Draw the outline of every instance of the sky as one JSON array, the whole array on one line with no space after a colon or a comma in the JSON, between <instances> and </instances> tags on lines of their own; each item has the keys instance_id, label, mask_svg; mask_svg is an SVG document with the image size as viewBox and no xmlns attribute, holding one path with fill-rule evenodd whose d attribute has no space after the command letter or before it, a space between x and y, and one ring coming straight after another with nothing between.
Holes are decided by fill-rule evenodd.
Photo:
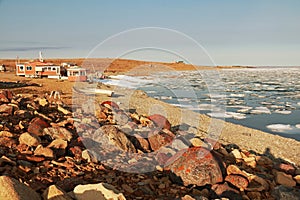
<instances>
[{"instance_id":1,"label":"sky","mask_svg":"<svg viewBox=\"0 0 300 200\"><path fill-rule=\"evenodd\" d=\"M249 1L229 0L143 0L113 0L109 1L95 0L53 0L49 1L27 0L0 0L0 58L37 58L39 50L43 52L44 58L73 58L78 57L121 58L173 62L179 59L197 65L241 65L276 66L300 66L300 0L253 0Z\"/></svg>"}]
</instances>

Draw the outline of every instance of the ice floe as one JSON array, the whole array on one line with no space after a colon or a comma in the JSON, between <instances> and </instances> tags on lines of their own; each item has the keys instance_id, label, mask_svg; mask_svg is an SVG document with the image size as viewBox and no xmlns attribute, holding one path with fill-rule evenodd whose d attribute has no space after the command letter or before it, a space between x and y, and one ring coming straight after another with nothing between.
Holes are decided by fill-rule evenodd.
<instances>
[{"instance_id":1,"label":"ice floe","mask_svg":"<svg viewBox=\"0 0 300 200\"><path fill-rule=\"evenodd\" d=\"M275 132L283 132L287 130L292 130L292 126L289 124L269 124L271 125L267 125L266 127L271 130Z\"/></svg>"},{"instance_id":2,"label":"ice floe","mask_svg":"<svg viewBox=\"0 0 300 200\"><path fill-rule=\"evenodd\" d=\"M274 113L283 114L288 115L292 113L292 111L286 110L275 110Z\"/></svg>"},{"instance_id":3,"label":"ice floe","mask_svg":"<svg viewBox=\"0 0 300 200\"><path fill-rule=\"evenodd\" d=\"M253 114L271 114L271 111L266 107L255 107L255 109L251 110L250 113Z\"/></svg>"}]
</instances>

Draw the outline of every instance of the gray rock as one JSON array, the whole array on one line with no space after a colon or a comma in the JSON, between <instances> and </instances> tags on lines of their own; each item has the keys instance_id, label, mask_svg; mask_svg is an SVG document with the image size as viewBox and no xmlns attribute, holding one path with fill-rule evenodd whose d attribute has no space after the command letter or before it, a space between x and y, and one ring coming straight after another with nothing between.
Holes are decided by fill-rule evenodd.
<instances>
[{"instance_id":1,"label":"gray rock","mask_svg":"<svg viewBox=\"0 0 300 200\"><path fill-rule=\"evenodd\" d=\"M275 187L273 192L272 194L276 199L277 200L300 200L300 190L295 188L283 186L284 185L280 185L280 186Z\"/></svg>"}]
</instances>

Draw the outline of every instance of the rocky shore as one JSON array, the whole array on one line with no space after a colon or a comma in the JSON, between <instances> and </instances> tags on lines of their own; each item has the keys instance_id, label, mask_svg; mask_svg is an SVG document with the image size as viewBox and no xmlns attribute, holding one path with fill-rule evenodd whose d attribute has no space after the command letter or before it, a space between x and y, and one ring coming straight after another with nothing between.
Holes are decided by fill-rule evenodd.
<instances>
[{"instance_id":1,"label":"rocky shore","mask_svg":"<svg viewBox=\"0 0 300 200\"><path fill-rule=\"evenodd\" d=\"M165 115L157 114L146 115L149 111L149 107L161 104L147 97L141 92L130 94L130 98L120 94L115 103L112 98L97 97L97 101L91 104L85 103L92 97L80 98L83 104L71 107L48 96L29 94L18 95L8 90L1 90L0 95L0 199L86 199L200 199L299 199L300 193L300 176L299 161L296 156L299 149L299 142L275 136L270 136L266 133L227 123L223 124L219 140L212 137L220 131L209 126L211 119L183 112L164 104ZM200 119L187 121L182 119Z\"/></svg>"}]
</instances>

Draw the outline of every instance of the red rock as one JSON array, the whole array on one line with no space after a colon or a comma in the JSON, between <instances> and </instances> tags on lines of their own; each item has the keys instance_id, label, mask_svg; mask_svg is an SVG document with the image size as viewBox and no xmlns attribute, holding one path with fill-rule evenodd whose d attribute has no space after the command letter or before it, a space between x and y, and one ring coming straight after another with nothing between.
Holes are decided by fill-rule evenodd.
<instances>
[{"instance_id":1,"label":"red rock","mask_svg":"<svg viewBox=\"0 0 300 200\"><path fill-rule=\"evenodd\" d=\"M247 189L247 187L249 183L247 179L247 178L244 177L240 175L231 174L231 175L226 176L225 181L229 182L230 183L241 190L244 190L246 187Z\"/></svg>"},{"instance_id":2,"label":"red rock","mask_svg":"<svg viewBox=\"0 0 300 200\"><path fill-rule=\"evenodd\" d=\"M44 157L34 156L24 155L26 156L22 159L24 159L28 161L35 162L41 162L45 160L45 158Z\"/></svg>"},{"instance_id":3,"label":"red rock","mask_svg":"<svg viewBox=\"0 0 300 200\"><path fill-rule=\"evenodd\" d=\"M287 164L281 163L274 168L278 169L280 171L285 172L287 174L294 175L296 170L294 166L291 164Z\"/></svg>"},{"instance_id":4,"label":"red rock","mask_svg":"<svg viewBox=\"0 0 300 200\"><path fill-rule=\"evenodd\" d=\"M166 169L171 172L171 179L172 177L172 173L181 179L181 180L177 182L181 182L186 186L192 184L199 186L203 186L207 184L215 184L223 181L222 172L219 163L215 157L211 152L206 149L197 147L193 147L186 150L179 151L170 159L168 161ZM175 183L177 181L175 178Z\"/></svg>"},{"instance_id":5,"label":"red rock","mask_svg":"<svg viewBox=\"0 0 300 200\"><path fill-rule=\"evenodd\" d=\"M0 93L0 103L9 103L10 102L9 99L4 95L6 94Z\"/></svg>"},{"instance_id":6,"label":"red rock","mask_svg":"<svg viewBox=\"0 0 300 200\"><path fill-rule=\"evenodd\" d=\"M168 131L154 131L150 133L148 139L149 142L152 150L155 151L156 151L162 147L170 143L175 137L175 136L172 132Z\"/></svg>"},{"instance_id":7,"label":"red rock","mask_svg":"<svg viewBox=\"0 0 300 200\"><path fill-rule=\"evenodd\" d=\"M157 127L157 128L161 129L165 129L170 130L171 126L170 122L163 116L159 114L155 114L148 117L151 121L155 122L154 123Z\"/></svg>"},{"instance_id":8,"label":"red rock","mask_svg":"<svg viewBox=\"0 0 300 200\"><path fill-rule=\"evenodd\" d=\"M73 147L72 147L69 149L72 154L73 154L76 159L80 159L82 155L82 151L80 147L76 146L75 146Z\"/></svg>"},{"instance_id":9,"label":"red rock","mask_svg":"<svg viewBox=\"0 0 300 200\"><path fill-rule=\"evenodd\" d=\"M119 110L119 108L118 104L114 103L116 102L110 101L105 101L101 103L101 105L107 107L111 109L118 110Z\"/></svg>"},{"instance_id":10,"label":"red rock","mask_svg":"<svg viewBox=\"0 0 300 200\"><path fill-rule=\"evenodd\" d=\"M13 93L11 91L7 90L3 90L1 91L0 92L0 103L8 103L12 100L13 96Z\"/></svg>"},{"instance_id":11,"label":"red rock","mask_svg":"<svg viewBox=\"0 0 300 200\"><path fill-rule=\"evenodd\" d=\"M7 104L3 104L1 105L0 106L0 114L3 115L7 116L12 115L13 111L13 107Z\"/></svg>"},{"instance_id":12,"label":"red rock","mask_svg":"<svg viewBox=\"0 0 300 200\"><path fill-rule=\"evenodd\" d=\"M46 128L50 126L48 123L40 118L36 117L37 118L33 118L29 124L28 128L28 132L39 136L43 135L43 131L45 127Z\"/></svg>"},{"instance_id":13,"label":"red rock","mask_svg":"<svg viewBox=\"0 0 300 200\"><path fill-rule=\"evenodd\" d=\"M11 148L16 145L16 141L12 138L8 137L0 137L0 147L7 147Z\"/></svg>"},{"instance_id":14,"label":"red rock","mask_svg":"<svg viewBox=\"0 0 300 200\"><path fill-rule=\"evenodd\" d=\"M137 144L134 142L133 142L136 147L140 147L138 148L140 149L144 152L146 152L150 151L150 146L148 140L142 137L137 134L134 134L135 139L136 137L136 142L139 144Z\"/></svg>"}]
</instances>

